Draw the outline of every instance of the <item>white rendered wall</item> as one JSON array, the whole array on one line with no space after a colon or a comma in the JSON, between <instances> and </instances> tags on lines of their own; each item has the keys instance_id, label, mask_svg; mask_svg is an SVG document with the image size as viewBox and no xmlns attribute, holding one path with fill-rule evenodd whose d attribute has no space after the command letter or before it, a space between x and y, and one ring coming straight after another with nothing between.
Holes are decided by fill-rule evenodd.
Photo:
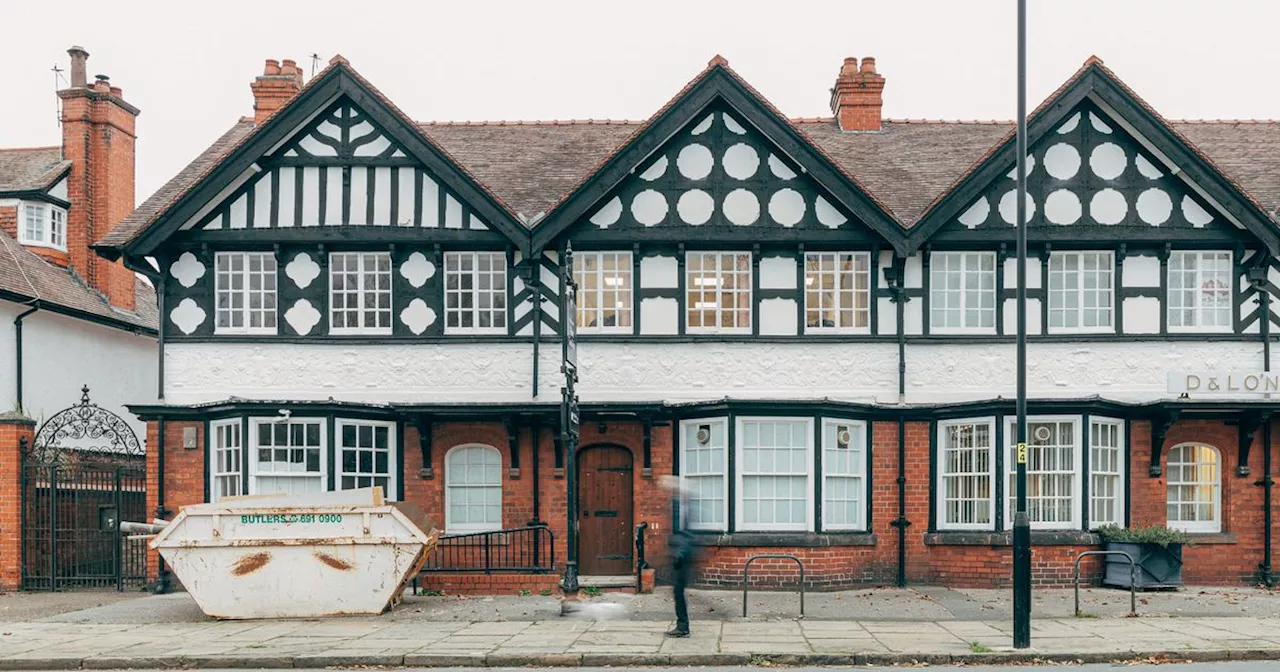
<instances>
[{"instance_id":1,"label":"white rendered wall","mask_svg":"<svg viewBox=\"0 0 1280 672\"><path fill-rule=\"evenodd\" d=\"M166 403L185 404L224 400L233 395L250 399L293 400L323 400L331 397L339 401L440 403L478 401L527 401L531 400L532 343L382 344L346 344L338 343L284 344L170 343L166 345ZM543 343L542 350L557 361L550 373L558 375L559 344Z\"/></svg>"},{"instance_id":2,"label":"white rendered wall","mask_svg":"<svg viewBox=\"0 0 1280 672\"><path fill-rule=\"evenodd\" d=\"M682 401L709 400L727 397L746 399L776 398L787 399L817 399L825 397L847 401L897 401L897 347L895 343L762 343L581 343L579 349L581 372L577 390L582 401ZM543 371L557 371L559 353L544 352ZM549 388L539 395L558 400L558 392ZM557 375L543 378L545 385L558 386Z\"/></svg>"},{"instance_id":3,"label":"white rendered wall","mask_svg":"<svg viewBox=\"0 0 1280 672\"><path fill-rule=\"evenodd\" d=\"M1028 398L1080 398L1093 396L1122 401L1148 401L1167 398L1167 373L1173 371L1262 371L1262 344L1257 342L1147 342L1028 343ZM908 403L942 402L1015 397L1016 348L1014 344L933 344L909 343L906 350L906 394Z\"/></svg>"},{"instance_id":4,"label":"white rendered wall","mask_svg":"<svg viewBox=\"0 0 1280 672\"><path fill-rule=\"evenodd\" d=\"M24 357L24 411L39 423L61 410L79 402L83 385L90 387L92 401L130 421L140 441L145 442L145 424L140 422L125 409L125 403L151 403L156 401L157 347L155 339L42 310L23 319ZM16 354L14 318L27 308L10 302L0 302L0 407L7 411L16 408Z\"/></svg>"}]
</instances>

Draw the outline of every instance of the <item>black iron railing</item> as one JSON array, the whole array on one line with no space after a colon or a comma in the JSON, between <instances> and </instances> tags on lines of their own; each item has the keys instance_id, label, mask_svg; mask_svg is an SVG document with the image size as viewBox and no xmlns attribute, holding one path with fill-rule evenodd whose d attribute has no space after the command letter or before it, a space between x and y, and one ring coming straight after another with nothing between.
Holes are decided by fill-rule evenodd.
<instances>
[{"instance_id":1,"label":"black iron railing","mask_svg":"<svg viewBox=\"0 0 1280 672\"><path fill-rule=\"evenodd\" d=\"M554 533L545 525L533 525L528 527L466 534L447 535L440 538L436 547L429 554L423 567L423 572L529 573L547 573L553 571L555 564Z\"/></svg>"}]
</instances>

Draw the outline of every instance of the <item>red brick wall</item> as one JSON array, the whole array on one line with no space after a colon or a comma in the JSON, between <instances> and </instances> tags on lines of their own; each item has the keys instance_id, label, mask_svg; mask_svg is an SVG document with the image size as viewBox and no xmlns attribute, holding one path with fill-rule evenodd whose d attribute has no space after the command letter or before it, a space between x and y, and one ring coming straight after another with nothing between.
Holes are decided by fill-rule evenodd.
<instances>
[{"instance_id":1,"label":"red brick wall","mask_svg":"<svg viewBox=\"0 0 1280 672\"><path fill-rule=\"evenodd\" d=\"M21 583L21 455L20 450L21 440L25 438L29 446L34 437L35 423L27 418L13 417L0 420L0 591L17 590Z\"/></svg>"},{"instance_id":2,"label":"red brick wall","mask_svg":"<svg viewBox=\"0 0 1280 672\"><path fill-rule=\"evenodd\" d=\"M495 574L491 575L447 572L422 574L419 584L421 591L439 591L447 595L505 595L520 594L524 591L536 596L546 589L558 594L559 574Z\"/></svg>"},{"instance_id":3,"label":"red brick wall","mask_svg":"<svg viewBox=\"0 0 1280 672\"><path fill-rule=\"evenodd\" d=\"M7 206L5 207L0 207L0 230L17 240L18 235L17 228L18 218L16 206Z\"/></svg>"},{"instance_id":4,"label":"red brick wall","mask_svg":"<svg viewBox=\"0 0 1280 672\"><path fill-rule=\"evenodd\" d=\"M894 421L871 422L872 517L870 527L878 543L868 546L807 548L721 547L702 549L699 581L710 586L738 586L744 561L754 554L791 553L803 559L813 588L892 584L897 579L898 531L891 524L898 514L898 423ZM1219 421L1179 421L1168 433L1166 447L1192 440L1217 446L1223 453L1222 505L1224 534L1185 550L1185 578L1191 584L1240 584L1255 580L1262 555L1262 488L1253 485L1261 476L1262 431L1258 432L1251 461L1254 476L1236 477L1237 429ZM1011 552L1009 546L926 544L931 491L929 422L906 422L906 503L910 525L906 533L906 577L909 584L938 584L959 587L1007 587L1011 579ZM502 423L440 423L433 426L432 479L420 478L422 463L417 429L405 427L404 499L422 506L435 526L444 527L445 456L450 448L465 443L481 443L497 448L503 463L503 527L518 528L533 520L533 440L528 426L520 429L520 470L513 477L506 428ZM643 472L643 426L638 422L608 422L603 433L594 421L582 425L582 446L613 444L631 450L634 460L635 523L649 522L645 556L661 578L669 566L666 543L671 524L669 498L661 486L661 477L671 474L673 426L653 426L651 437L652 475ZM1150 425L1134 421L1131 425L1130 515L1134 525L1165 524L1165 479L1149 477ZM204 442L201 434L198 451L181 448L182 426L191 425L203 432L203 423L169 422L166 435L167 508L204 500ZM539 432L540 519L555 533L556 578L566 558L565 478L554 469L554 428L544 425ZM1070 584L1073 561L1079 552L1098 548L1079 545L1038 545L1033 548L1033 583L1044 587ZM519 591L553 575L535 575L498 581L458 574L429 580L428 588L450 592ZM774 585L791 581L795 570L788 564L772 561L754 566L753 584ZM148 454L150 507L154 510L156 494L154 478L156 454ZM1092 578L1100 571L1100 561L1090 559L1084 566L1085 577ZM156 446L156 423L149 423L149 446Z\"/></svg>"},{"instance_id":5,"label":"red brick wall","mask_svg":"<svg viewBox=\"0 0 1280 672\"><path fill-rule=\"evenodd\" d=\"M165 422L164 444L165 508L168 512L168 520L172 520L183 506L205 502L204 484L206 464L204 446L204 423L200 421L170 421ZM149 517L156 514L159 501L159 422L152 420L147 423L147 510ZM197 449L187 449L183 447L183 431L185 427L194 427L197 434ZM148 578L153 581L158 577L159 557L155 551L148 551Z\"/></svg>"}]
</instances>

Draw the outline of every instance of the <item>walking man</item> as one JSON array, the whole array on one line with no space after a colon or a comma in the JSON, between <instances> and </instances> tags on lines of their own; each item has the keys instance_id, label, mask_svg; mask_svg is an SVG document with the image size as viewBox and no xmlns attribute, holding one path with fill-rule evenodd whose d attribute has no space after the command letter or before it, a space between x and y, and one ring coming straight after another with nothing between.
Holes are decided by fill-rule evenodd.
<instances>
[{"instance_id":1,"label":"walking man","mask_svg":"<svg viewBox=\"0 0 1280 672\"><path fill-rule=\"evenodd\" d=\"M667 637L679 638L690 637L690 628L687 604L685 596L685 589L690 577L695 555L692 536L684 527L681 511L682 495L678 478L668 476L664 483L672 496L672 531L668 544L671 562L673 589L676 617L675 628L665 633Z\"/></svg>"}]
</instances>

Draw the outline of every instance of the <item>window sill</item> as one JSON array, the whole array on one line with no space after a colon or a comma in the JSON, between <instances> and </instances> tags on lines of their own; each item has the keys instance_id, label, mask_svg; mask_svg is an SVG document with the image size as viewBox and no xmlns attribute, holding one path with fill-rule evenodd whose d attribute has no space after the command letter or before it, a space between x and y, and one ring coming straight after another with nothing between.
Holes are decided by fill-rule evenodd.
<instances>
[{"instance_id":1,"label":"window sill","mask_svg":"<svg viewBox=\"0 0 1280 672\"><path fill-rule=\"evenodd\" d=\"M832 533L800 532L739 532L728 534L691 532L695 545L713 547L799 547L803 548L816 547L842 547L873 546L877 545L877 535L869 533L850 533L846 532Z\"/></svg>"},{"instance_id":2,"label":"window sill","mask_svg":"<svg viewBox=\"0 0 1280 672\"><path fill-rule=\"evenodd\" d=\"M924 543L929 546L1011 546L1011 532L951 531L926 533ZM1031 535L1031 545L1037 546L1086 545L1095 546L1101 544L1101 538L1097 534L1075 530L1032 530Z\"/></svg>"},{"instance_id":3,"label":"window sill","mask_svg":"<svg viewBox=\"0 0 1280 672\"><path fill-rule=\"evenodd\" d=\"M1235 544L1239 543L1236 533L1189 533L1191 540L1189 545L1218 545Z\"/></svg>"}]
</instances>

